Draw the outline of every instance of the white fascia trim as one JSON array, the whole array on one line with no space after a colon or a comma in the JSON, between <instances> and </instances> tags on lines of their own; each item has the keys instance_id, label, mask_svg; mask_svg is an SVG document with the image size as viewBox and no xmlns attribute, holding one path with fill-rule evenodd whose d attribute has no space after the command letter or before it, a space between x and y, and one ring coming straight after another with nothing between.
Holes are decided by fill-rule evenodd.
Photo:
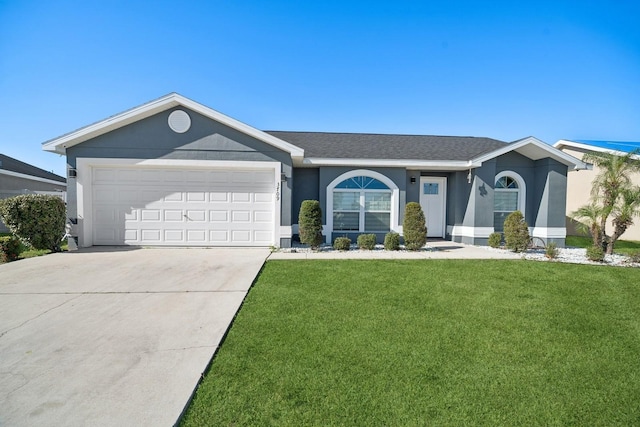
<instances>
[{"instance_id":1,"label":"white fascia trim","mask_svg":"<svg viewBox=\"0 0 640 427\"><path fill-rule=\"evenodd\" d=\"M534 137L529 137L510 143L501 148L474 159L471 161L481 163L512 151L515 151L527 145L532 145L546 152L552 158L570 167L575 170L588 169L588 164L558 149L553 147Z\"/></svg>"},{"instance_id":2,"label":"white fascia trim","mask_svg":"<svg viewBox=\"0 0 640 427\"><path fill-rule=\"evenodd\" d=\"M449 234L453 237L459 237L482 238L488 238L494 231L494 227L476 227L468 226L457 225L453 226L449 226L447 227Z\"/></svg>"},{"instance_id":3,"label":"white fascia trim","mask_svg":"<svg viewBox=\"0 0 640 427\"><path fill-rule=\"evenodd\" d=\"M116 115L96 123L84 127L55 139L46 142L42 145L43 150L61 154L65 154L67 148L81 143L87 140L177 106L183 106L223 124L262 141L277 148L289 153L293 159L302 159L304 155L304 150L294 145L259 130L210 108L175 93L173 93Z\"/></svg>"},{"instance_id":4,"label":"white fascia trim","mask_svg":"<svg viewBox=\"0 0 640 427\"><path fill-rule=\"evenodd\" d=\"M536 237L544 239L555 238L566 238L566 227L529 227L531 237Z\"/></svg>"},{"instance_id":5,"label":"white fascia trim","mask_svg":"<svg viewBox=\"0 0 640 427\"><path fill-rule=\"evenodd\" d=\"M355 159L333 158L305 158L303 162L303 166L341 166L364 167L400 167L410 169L447 170L465 170L481 166L481 163L479 164L467 161L430 161L408 160L374 159Z\"/></svg>"},{"instance_id":6,"label":"white fascia trim","mask_svg":"<svg viewBox=\"0 0 640 427\"><path fill-rule=\"evenodd\" d=\"M82 227L79 236L79 246L84 247L93 246L93 219L92 214L93 198L92 183L92 167L130 167L134 166L145 167L208 168L227 169L231 168L244 169L262 169L273 170L275 186L274 192L280 192L281 178L281 162L241 161L193 160L153 159L129 159L107 158L77 158L76 165L77 174L76 187L77 218L82 219ZM274 239L273 246L279 246L279 239L283 233L281 225L281 196L274 199L273 213L274 217Z\"/></svg>"},{"instance_id":7,"label":"white fascia trim","mask_svg":"<svg viewBox=\"0 0 640 427\"><path fill-rule=\"evenodd\" d=\"M621 151L608 149L591 145L568 140L559 140L552 146L560 150L564 147L570 147L580 149L587 151L600 152L610 153L615 155L622 156L629 154L629 153ZM640 156L634 155L631 157L640 161ZM592 169L594 165L588 164L589 168L587 169Z\"/></svg>"},{"instance_id":8,"label":"white fascia trim","mask_svg":"<svg viewBox=\"0 0 640 427\"><path fill-rule=\"evenodd\" d=\"M51 184L58 185L66 187L67 185L66 183L62 182L34 176L26 174L19 173L11 171L5 170L0 169L0 174L19 178L24 179L40 182Z\"/></svg>"}]
</instances>

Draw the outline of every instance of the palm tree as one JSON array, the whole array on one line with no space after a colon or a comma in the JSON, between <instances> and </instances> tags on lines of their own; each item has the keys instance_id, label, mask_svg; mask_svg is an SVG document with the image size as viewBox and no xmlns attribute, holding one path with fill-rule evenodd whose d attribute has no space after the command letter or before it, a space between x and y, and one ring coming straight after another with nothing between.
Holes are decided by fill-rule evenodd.
<instances>
[{"instance_id":1,"label":"palm tree","mask_svg":"<svg viewBox=\"0 0 640 427\"><path fill-rule=\"evenodd\" d=\"M621 198L622 193L631 188L631 181L630 177L633 172L640 172L640 161L638 157L640 150L635 150L622 156L606 152L591 152L584 155L583 160L599 167L600 171L596 176L592 184L592 199L601 206L602 210L600 214L600 237L599 241L602 243L606 242L608 247L611 243L607 237L606 230L606 221L613 212Z\"/></svg>"},{"instance_id":2,"label":"palm tree","mask_svg":"<svg viewBox=\"0 0 640 427\"><path fill-rule=\"evenodd\" d=\"M600 218L602 214L602 207L591 201L591 204L583 206L569 215L577 222L576 227L580 233L586 234L590 234L593 240L593 246L602 247L602 235L600 225Z\"/></svg>"},{"instance_id":3,"label":"palm tree","mask_svg":"<svg viewBox=\"0 0 640 427\"><path fill-rule=\"evenodd\" d=\"M615 243L618 239L633 223L635 216L640 216L640 189L639 185L634 187L625 189L621 191L621 198L615 209L612 222L614 227L614 231L607 245L607 253L612 254Z\"/></svg>"}]
</instances>

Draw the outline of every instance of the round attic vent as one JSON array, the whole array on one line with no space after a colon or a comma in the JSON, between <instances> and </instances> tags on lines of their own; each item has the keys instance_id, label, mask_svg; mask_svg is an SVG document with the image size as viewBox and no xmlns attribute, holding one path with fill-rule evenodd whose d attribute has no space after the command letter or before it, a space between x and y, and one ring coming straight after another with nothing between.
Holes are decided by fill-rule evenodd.
<instances>
[{"instance_id":1,"label":"round attic vent","mask_svg":"<svg viewBox=\"0 0 640 427\"><path fill-rule=\"evenodd\" d=\"M168 125L174 132L179 133L184 133L189 130L191 125L191 121L189 115L185 111L181 110L175 110L169 115L168 120Z\"/></svg>"}]
</instances>

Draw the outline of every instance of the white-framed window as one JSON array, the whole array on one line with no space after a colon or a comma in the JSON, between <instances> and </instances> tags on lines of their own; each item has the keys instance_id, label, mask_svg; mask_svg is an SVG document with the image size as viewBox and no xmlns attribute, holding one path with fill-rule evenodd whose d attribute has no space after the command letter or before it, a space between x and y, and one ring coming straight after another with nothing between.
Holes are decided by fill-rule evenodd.
<instances>
[{"instance_id":1,"label":"white-framed window","mask_svg":"<svg viewBox=\"0 0 640 427\"><path fill-rule=\"evenodd\" d=\"M390 179L377 172L365 170L356 170L345 173L334 180L327 188L327 223L329 231L356 232L386 232L397 229L397 224L398 188Z\"/></svg>"},{"instance_id":2,"label":"white-framed window","mask_svg":"<svg viewBox=\"0 0 640 427\"><path fill-rule=\"evenodd\" d=\"M494 229L499 232L503 230L504 221L509 214L518 210L525 214L526 187L524 181L520 175L512 171L505 171L496 175L494 190Z\"/></svg>"}]
</instances>

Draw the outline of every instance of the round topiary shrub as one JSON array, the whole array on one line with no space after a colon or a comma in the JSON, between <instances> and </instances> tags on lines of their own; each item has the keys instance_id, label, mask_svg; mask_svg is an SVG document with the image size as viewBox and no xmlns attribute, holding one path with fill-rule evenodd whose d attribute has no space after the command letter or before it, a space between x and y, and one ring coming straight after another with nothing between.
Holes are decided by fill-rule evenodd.
<instances>
[{"instance_id":1,"label":"round topiary shrub","mask_svg":"<svg viewBox=\"0 0 640 427\"><path fill-rule=\"evenodd\" d=\"M505 243L507 248L512 250L515 252L523 252L528 248L530 239L528 225L524 219L523 214L519 211L515 211L508 215L504 222L504 229Z\"/></svg>"},{"instance_id":2,"label":"round topiary shrub","mask_svg":"<svg viewBox=\"0 0 640 427\"><path fill-rule=\"evenodd\" d=\"M372 250L375 248L376 240L376 235L374 234L362 234L357 237L357 246L361 249L368 250Z\"/></svg>"},{"instance_id":3,"label":"round topiary shrub","mask_svg":"<svg viewBox=\"0 0 640 427\"><path fill-rule=\"evenodd\" d=\"M396 251L399 249L400 243L400 237L398 233L394 232L390 232L385 235L384 244L384 249L388 251Z\"/></svg>"},{"instance_id":4,"label":"round topiary shrub","mask_svg":"<svg viewBox=\"0 0 640 427\"><path fill-rule=\"evenodd\" d=\"M340 237L336 238L333 244L333 248L336 250L343 251L349 251L351 244L351 240L347 237Z\"/></svg>"},{"instance_id":5,"label":"round topiary shrub","mask_svg":"<svg viewBox=\"0 0 640 427\"><path fill-rule=\"evenodd\" d=\"M66 216L66 205L60 197L49 195L27 194L29 195L21 195L2 200L0 200L0 216L7 227L17 238L27 245L37 249L50 250L54 252L59 252L62 239L65 234Z\"/></svg>"},{"instance_id":6,"label":"round topiary shrub","mask_svg":"<svg viewBox=\"0 0 640 427\"><path fill-rule=\"evenodd\" d=\"M309 245L313 249L317 248L323 241L322 230L322 212L319 201L315 200L304 200L301 205L298 221L300 242Z\"/></svg>"},{"instance_id":7,"label":"round topiary shrub","mask_svg":"<svg viewBox=\"0 0 640 427\"><path fill-rule=\"evenodd\" d=\"M415 202L409 202L405 208L403 227L405 246L408 250L416 251L422 248L426 244L427 238L427 230L425 216L419 203Z\"/></svg>"},{"instance_id":8,"label":"round topiary shrub","mask_svg":"<svg viewBox=\"0 0 640 427\"><path fill-rule=\"evenodd\" d=\"M599 246L591 246L586 249L586 254L587 258L591 261L598 262L603 262L605 257L604 250Z\"/></svg>"},{"instance_id":9,"label":"round topiary shrub","mask_svg":"<svg viewBox=\"0 0 640 427\"><path fill-rule=\"evenodd\" d=\"M501 233L494 232L489 235L488 241L488 245L493 248L499 248L502 242L502 237Z\"/></svg>"}]
</instances>

